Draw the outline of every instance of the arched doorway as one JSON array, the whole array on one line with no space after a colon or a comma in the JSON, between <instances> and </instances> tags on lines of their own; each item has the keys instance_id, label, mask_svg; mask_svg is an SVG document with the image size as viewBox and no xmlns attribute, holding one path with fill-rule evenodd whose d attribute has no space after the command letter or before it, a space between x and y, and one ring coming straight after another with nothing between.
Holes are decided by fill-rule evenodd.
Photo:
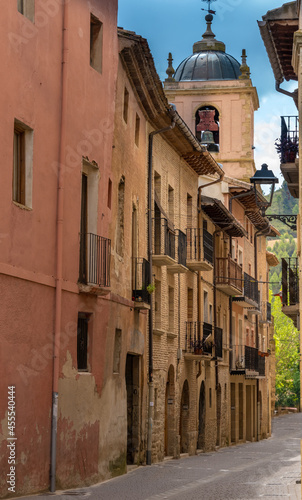
<instances>
[{"instance_id":1,"label":"arched doorway","mask_svg":"<svg viewBox=\"0 0 302 500\"><path fill-rule=\"evenodd\" d=\"M170 365L168 373L168 377L166 385L165 408L165 456L174 456L175 449L175 386L174 369L173 365Z\"/></svg>"},{"instance_id":2,"label":"arched doorway","mask_svg":"<svg viewBox=\"0 0 302 500\"><path fill-rule=\"evenodd\" d=\"M200 389L199 400L199 414L198 435L198 439L197 448L199 449L203 449L205 445L205 386L204 381L202 381Z\"/></svg>"},{"instance_id":3,"label":"arched doorway","mask_svg":"<svg viewBox=\"0 0 302 500\"><path fill-rule=\"evenodd\" d=\"M217 429L216 446L220 446L220 442L221 422L221 385L219 384L217 388L216 395L216 415L217 425Z\"/></svg>"},{"instance_id":4,"label":"arched doorway","mask_svg":"<svg viewBox=\"0 0 302 500\"><path fill-rule=\"evenodd\" d=\"M187 453L189 450L189 413L190 409L189 404L189 385L187 380L184 381L182 392L180 410L180 427L179 431L180 437L180 453Z\"/></svg>"}]
</instances>

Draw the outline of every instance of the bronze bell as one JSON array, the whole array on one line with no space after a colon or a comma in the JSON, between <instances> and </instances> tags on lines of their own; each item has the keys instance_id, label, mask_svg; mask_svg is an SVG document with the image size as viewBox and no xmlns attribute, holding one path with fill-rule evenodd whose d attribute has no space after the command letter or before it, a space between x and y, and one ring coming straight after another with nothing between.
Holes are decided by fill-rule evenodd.
<instances>
[{"instance_id":1,"label":"bronze bell","mask_svg":"<svg viewBox=\"0 0 302 500\"><path fill-rule=\"evenodd\" d=\"M214 132L208 131L203 131L202 134L200 143L204 145L206 145L215 144L213 133Z\"/></svg>"}]
</instances>

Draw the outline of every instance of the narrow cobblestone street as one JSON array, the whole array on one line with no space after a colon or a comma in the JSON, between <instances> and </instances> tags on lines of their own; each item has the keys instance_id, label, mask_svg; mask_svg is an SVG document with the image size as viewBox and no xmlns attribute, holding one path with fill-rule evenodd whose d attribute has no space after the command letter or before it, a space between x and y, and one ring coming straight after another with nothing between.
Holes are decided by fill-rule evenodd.
<instances>
[{"instance_id":1,"label":"narrow cobblestone street","mask_svg":"<svg viewBox=\"0 0 302 500\"><path fill-rule=\"evenodd\" d=\"M284 498L301 499L301 485L296 483L301 477L300 441L302 437L302 414L279 416L273 420L273 431L272 438L258 442L223 448L216 452L181 458L180 460L170 460L148 467L139 467L125 475L89 488L60 492L56 495L66 499L72 496L88 496L92 499L109 500L162 500L166 499L183 500L233 500L266 498L275 499ZM39 495L38 499L49 498L49 495Z\"/></svg>"}]
</instances>

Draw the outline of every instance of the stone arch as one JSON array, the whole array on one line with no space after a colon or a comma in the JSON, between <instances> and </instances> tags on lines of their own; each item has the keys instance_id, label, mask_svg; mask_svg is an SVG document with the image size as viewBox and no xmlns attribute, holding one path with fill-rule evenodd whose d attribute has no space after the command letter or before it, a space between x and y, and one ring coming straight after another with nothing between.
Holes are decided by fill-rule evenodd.
<instances>
[{"instance_id":1,"label":"stone arch","mask_svg":"<svg viewBox=\"0 0 302 500\"><path fill-rule=\"evenodd\" d=\"M176 452L175 446L176 444L175 414L175 370L173 365L171 364L169 368L168 373L166 385L165 406L165 456L174 456Z\"/></svg>"},{"instance_id":2,"label":"stone arch","mask_svg":"<svg viewBox=\"0 0 302 500\"><path fill-rule=\"evenodd\" d=\"M189 429L190 407L190 402L189 385L187 379L184 382L182 390L180 409L180 425L179 429L180 439L180 453L187 453L189 450Z\"/></svg>"},{"instance_id":3,"label":"stone arch","mask_svg":"<svg viewBox=\"0 0 302 500\"><path fill-rule=\"evenodd\" d=\"M206 412L205 391L205 384L203 380L200 387L199 397L198 424L198 439L197 448L200 449L204 449L205 445L205 422Z\"/></svg>"}]
</instances>

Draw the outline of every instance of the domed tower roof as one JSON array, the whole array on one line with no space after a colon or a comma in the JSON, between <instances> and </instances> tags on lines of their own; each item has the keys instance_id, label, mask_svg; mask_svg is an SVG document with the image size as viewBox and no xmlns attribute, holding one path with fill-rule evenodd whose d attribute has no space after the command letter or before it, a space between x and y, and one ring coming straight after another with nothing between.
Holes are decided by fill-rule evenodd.
<instances>
[{"instance_id":1,"label":"domed tower roof","mask_svg":"<svg viewBox=\"0 0 302 500\"><path fill-rule=\"evenodd\" d=\"M207 24L207 29L203 36L202 40L197 42L193 46L193 54L181 62L176 71L174 77L175 81L196 81L219 80L234 80L239 78L240 72L240 63L233 57L225 52L225 43L215 40L215 36L211 29L211 25L213 17L210 13L205 16Z\"/></svg>"}]
</instances>

